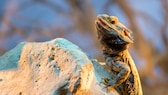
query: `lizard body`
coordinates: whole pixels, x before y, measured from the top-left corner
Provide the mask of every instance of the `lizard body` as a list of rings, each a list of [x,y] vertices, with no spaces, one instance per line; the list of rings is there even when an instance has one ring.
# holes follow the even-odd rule
[[[106,14],[97,16],[97,18],[95,22],[99,40],[103,47],[103,54],[105,58],[105,66],[106,70],[114,76],[110,79],[104,78],[103,83],[108,87],[113,87],[122,95],[142,95],[142,90],[139,75],[136,67],[128,51],[128,48],[129,44],[133,43],[133,40],[132,33],[129,29],[119,22],[117,17],[105,15]]]

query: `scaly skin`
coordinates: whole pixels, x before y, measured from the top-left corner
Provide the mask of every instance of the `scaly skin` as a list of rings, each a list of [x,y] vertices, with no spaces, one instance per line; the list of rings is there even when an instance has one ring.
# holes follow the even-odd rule
[[[142,95],[142,89],[138,72],[133,60],[132,59],[128,51],[128,48],[129,44],[133,43],[133,40],[132,33],[129,29],[119,22],[118,18],[114,16],[109,16],[104,14],[98,16],[95,22],[98,35],[98,37],[103,47],[103,54],[105,58],[105,63],[106,63],[105,67],[108,72],[114,75],[115,76],[110,79],[105,78],[101,81],[108,87],[106,88],[113,87],[121,94],[119,95]]]

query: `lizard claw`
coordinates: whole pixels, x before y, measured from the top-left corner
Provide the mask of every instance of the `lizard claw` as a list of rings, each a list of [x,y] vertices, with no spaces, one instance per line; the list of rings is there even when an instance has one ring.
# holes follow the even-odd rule
[[[103,78],[101,82],[99,83],[106,85],[108,85],[108,81],[111,80],[107,78]]]
[[[101,82],[99,83],[105,85],[106,87],[113,86],[114,86],[115,82],[115,81],[108,78],[103,78]]]

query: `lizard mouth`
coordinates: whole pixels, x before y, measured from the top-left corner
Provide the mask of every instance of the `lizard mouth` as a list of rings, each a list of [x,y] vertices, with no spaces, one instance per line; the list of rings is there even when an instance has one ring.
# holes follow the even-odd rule
[[[96,25],[97,30],[102,31],[108,31],[106,32],[110,31],[108,29],[103,27],[101,24],[101,22],[100,24],[97,20]]]
[[[109,27],[108,24],[99,17],[97,17],[96,22],[96,26],[98,30],[103,30],[110,31],[110,29],[113,29]]]

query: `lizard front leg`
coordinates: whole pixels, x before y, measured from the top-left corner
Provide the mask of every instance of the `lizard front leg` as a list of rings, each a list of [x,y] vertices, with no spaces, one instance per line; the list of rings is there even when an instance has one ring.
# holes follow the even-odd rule
[[[107,84],[107,86],[111,86],[116,87],[125,81],[128,77],[131,71],[129,66],[127,66],[129,65],[121,61],[114,61],[112,58],[108,57],[106,59],[106,66],[107,70],[113,72],[114,70],[117,74],[114,78],[109,80]]]

